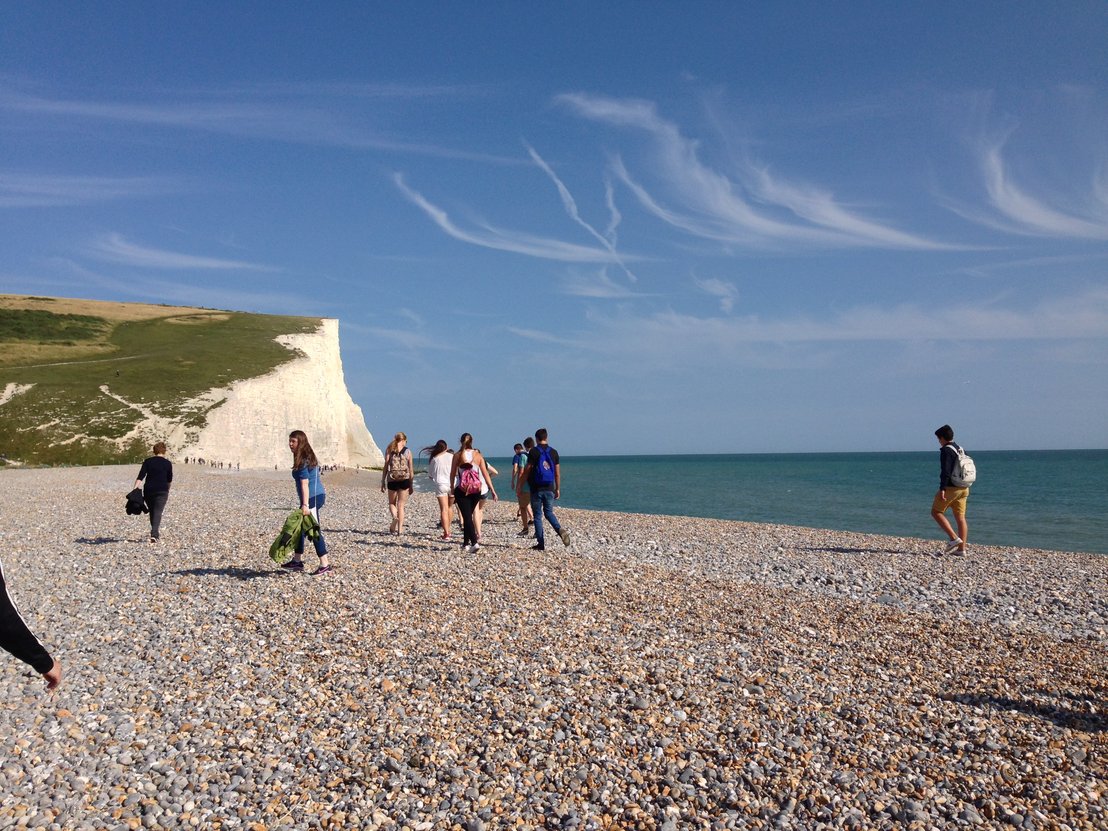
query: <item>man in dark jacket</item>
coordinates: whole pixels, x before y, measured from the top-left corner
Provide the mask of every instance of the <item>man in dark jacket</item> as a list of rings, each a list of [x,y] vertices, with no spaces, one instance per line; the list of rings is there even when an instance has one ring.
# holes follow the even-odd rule
[[[8,594],[3,572],[3,566],[0,562],[0,646],[17,658],[29,664],[46,679],[48,690],[57,687],[61,679],[61,669],[59,663],[55,661],[26,625]]]
[[[165,458],[166,446],[163,442],[157,442],[153,447],[154,455],[146,459],[141,466],[134,488],[139,488],[142,484],[144,500],[149,510],[151,527],[150,542],[157,543],[160,537],[160,525],[173,477],[172,464]]]
[[[534,520],[536,543],[532,548],[540,551],[545,549],[544,531],[542,519],[544,515],[554,531],[561,539],[564,545],[568,547],[570,543],[570,533],[561,526],[554,512],[554,501],[560,497],[560,458],[557,451],[548,445],[548,431],[543,427],[535,432],[535,446],[529,451],[527,462],[519,479],[517,494],[521,493],[524,481],[528,485],[530,492],[530,504]]]
[[[950,541],[945,548],[945,554],[965,555],[966,551],[966,542],[968,535],[968,525],[965,515],[969,489],[965,487],[956,487],[952,482],[951,477],[958,463],[960,447],[953,442],[954,434],[953,429],[948,425],[944,425],[934,432],[940,444],[940,485],[932,506],[932,516],[947,535]],[[957,534],[944,514],[948,508],[953,512],[958,529]]]

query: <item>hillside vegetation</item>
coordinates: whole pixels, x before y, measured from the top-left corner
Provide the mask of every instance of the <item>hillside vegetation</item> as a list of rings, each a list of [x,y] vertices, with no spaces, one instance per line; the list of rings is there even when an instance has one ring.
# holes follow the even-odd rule
[[[274,340],[278,335],[311,332],[319,326],[318,318],[276,316],[193,308],[0,295],[0,449],[7,460],[43,465],[137,462],[147,455],[152,437],[137,430],[150,416],[198,428],[204,425],[209,410],[220,403],[202,396],[209,390],[267,373],[298,355]]]

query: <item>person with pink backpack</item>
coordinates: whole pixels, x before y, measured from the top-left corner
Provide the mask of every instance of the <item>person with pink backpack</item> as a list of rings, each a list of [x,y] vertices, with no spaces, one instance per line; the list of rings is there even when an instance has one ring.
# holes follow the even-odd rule
[[[494,501],[498,499],[486,461],[480,451],[473,447],[473,436],[467,432],[460,437],[460,448],[455,455],[451,467],[451,479],[453,483],[455,500],[463,519],[463,553],[476,553],[479,549],[479,537],[475,512],[483,492],[490,492]]]

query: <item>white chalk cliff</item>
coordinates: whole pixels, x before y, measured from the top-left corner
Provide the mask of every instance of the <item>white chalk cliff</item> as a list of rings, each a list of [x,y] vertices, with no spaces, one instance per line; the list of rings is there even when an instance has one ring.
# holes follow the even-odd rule
[[[210,408],[206,426],[199,430],[176,425],[169,428],[165,437],[171,459],[201,458],[211,463],[222,462],[247,468],[288,468],[291,458],[287,443],[288,433],[295,428],[305,431],[322,465],[382,466],[384,457],[367,428],[362,411],[353,401],[346,387],[339,349],[339,320],[325,318],[315,333],[278,336],[277,341],[303,354],[263,376],[237,382],[228,388],[211,390],[200,401]]]

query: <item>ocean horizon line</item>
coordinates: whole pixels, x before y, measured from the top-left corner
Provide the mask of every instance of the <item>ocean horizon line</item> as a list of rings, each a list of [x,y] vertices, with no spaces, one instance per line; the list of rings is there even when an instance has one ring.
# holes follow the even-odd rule
[[[560,457],[580,459],[642,458],[647,457],[662,458],[666,459],[677,458],[758,457],[767,456],[799,456],[925,454],[938,453],[937,443],[934,448],[909,450],[836,450],[814,451],[725,451],[691,452],[635,453],[567,453],[559,451]],[[1092,447],[1048,448],[985,448],[976,446],[966,448],[969,453],[1057,453],[1080,452],[1108,452],[1108,448]],[[511,458],[511,454],[495,453],[487,456],[496,459]]]

